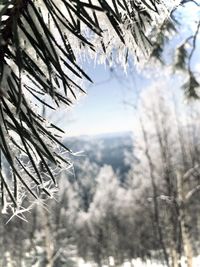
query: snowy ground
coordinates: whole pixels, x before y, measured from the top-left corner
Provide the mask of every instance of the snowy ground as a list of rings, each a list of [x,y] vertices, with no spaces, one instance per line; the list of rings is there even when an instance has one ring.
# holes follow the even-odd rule
[[[129,261],[123,263],[122,267],[164,267],[166,266],[162,264],[155,261],[152,261],[148,260],[145,262],[144,263],[141,259],[137,258],[132,260],[132,266],[130,262],[127,262]],[[79,267],[96,267],[96,265],[92,263],[86,262],[85,262],[81,259],[79,259],[78,264]],[[200,267],[200,255],[198,256],[193,258],[193,267]],[[181,267],[187,267],[185,263],[185,259],[186,258],[182,257],[181,262]],[[109,266],[114,266],[114,261],[112,257],[110,257],[110,264]],[[101,267],[109,267],[107,266],[109,265],[104,265]]]

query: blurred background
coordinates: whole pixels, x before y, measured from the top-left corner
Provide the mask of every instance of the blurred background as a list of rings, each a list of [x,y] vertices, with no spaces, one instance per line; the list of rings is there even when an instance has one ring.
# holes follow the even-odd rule
[[[67,131],[63,141],[74,153],[71,157],[73,168],[58,174],[59,190],[54,194],[54,198],[34,206],[30,214],[27,212],[13,218],[6,215],[0,219],[0,267],[74,267],[113,266],[138,267],[143,266],[200,267],[200,114],[200,32],[200,1],[190,1],[173,12],[172,17],[161,30],[157,41],[153,48],[152,54],[141,71],[129,57],[126,71],[116,63],[112,66],[95,64],[91,61],[83,62],[84,68],[95,83],[86,85],[88,95],[80,97],[78,104],[69,110],[58,113],[52,120]],[[47,113],[47,117],[52,117],[51,113]]]

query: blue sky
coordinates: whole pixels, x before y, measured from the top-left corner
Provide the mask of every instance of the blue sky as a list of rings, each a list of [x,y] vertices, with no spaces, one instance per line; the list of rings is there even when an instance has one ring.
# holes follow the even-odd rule
[[[134,108],[126,104],[126,102],[135,103],[136,86],[138,87],[141,82],[139,76],[132,74],[131,80],[130,84],[130,75],[125,74],[121,68],[115,68],[114,72],[111,71],[103,65],[98,65],[95,67],[91,64],[86,66],[86,71],[95,83],[87,86],[87,95],[82,97],[74,107],[68,114],[71,119],[66,130],[68,135],[76,136],[79,135],[92,135],[105,133],[129,131],[133,131]]]
[[[151,80],[146,78],[136,73],[134,69],[130,70],[127,76],[120,67],[116,68],[113,74],[110,70],[103,65],[94,66],[94,65],[91,61],[83,67],[95,83],[87,86],[87,95],[82,97],[79,102],[75,104],[73,108],[65,114],[65,118],[62,118],[62,122],[65,121],[64,125],[61,127],[65,129],[68,136],[91,135],[114,132],[133,131],[134,127],[134,116],[135,112],[134,108],[124,104],[124,102],[136,103],[137,96],[136,92],[142,88],[146,87]],[[195,5],[187,5],[187,9],[182,7],[180,13],[183,19],[184,18],[188,24],[189,18],[193,18],[196,13],[198,13]],[[188,31],[188,25],[185,29],[181,29],[183,32]]]

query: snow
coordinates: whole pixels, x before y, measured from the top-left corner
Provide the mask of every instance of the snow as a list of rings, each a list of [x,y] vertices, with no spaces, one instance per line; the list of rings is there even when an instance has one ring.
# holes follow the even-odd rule
[[[79,259],[78,260],[78,267],[92,267],[91,263],[87,263],[81,258]]]
[[[136,259],[132,259],[132,264],[130,261],[126,261],[120,266],[123,267],[165,267],[167,266],[163,264],[153,260],[147,259],[145,262],[141,260],[143,259],[137,258]],[[81,258],[79,258],[78,261],[78,267],[96,267],[96,264],[90,262],[86,262]],[[199,267],[200,265],[200,255],[193,258],[193,267]],[[114,258],[110,256],[109,259],[109,266],[107,265],[102,265],[102,267],[105,267],[114,266]],[[182,257],[181,260],[181,267],[187,267],[185,257]]]

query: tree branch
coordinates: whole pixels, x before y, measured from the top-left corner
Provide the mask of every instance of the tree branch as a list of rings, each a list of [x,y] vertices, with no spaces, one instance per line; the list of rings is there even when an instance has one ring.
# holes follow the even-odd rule
[[[1,40],[0,47],[0,61],[3,61],[4,59],[5,52],[7,51],[7,47],[9,43],[10,43],[13,36],[13,23],[19,19],[21,12],[27,8],[29,0],[14,0],[12,4],[12,2],[9,4],[14,6],[11,8],[7,8],[6,13],[2,15],[10,17],[6,20],[5,19],[5,24],[2,28],[2,30],[0,33]],[[4,20],[3,23],[1,20],[1,24],[3,24]]]
[[[189,73],[191,76],[192,72],[192,68],[191,64],[192,58],[196,48],[196,42],[200,27],[200,21],[199,21],[195,32],[193,37],[192,48],[191,52],[188,58],[188,67]]]
[[[199,173],[200,166],[198,165],[197,165],[193,167],[188,170],[183,176],[183,183],[184,183],[192,176],[194,176],[195,172],[198,173]]]
[[[193,195],[199,191],[200,191],[200,185],[197,186],[191,190],[187,193],[185,198],[187,202],[191,199]]]

